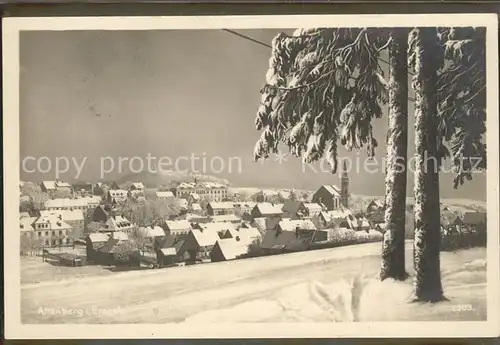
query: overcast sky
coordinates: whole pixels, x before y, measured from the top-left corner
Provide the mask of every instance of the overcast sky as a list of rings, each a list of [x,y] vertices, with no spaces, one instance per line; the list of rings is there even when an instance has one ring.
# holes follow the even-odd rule
[[[298,159],[289,157],[281,164],[271,160],[263,165],[253,162],[253,147],[260,134],[254,127],[255,114],[260,102],[260,88],[264,85],[270,52],[267,48],[221,30],[186,31],[99,31],[25,32],[21,34],[20,45],[21,83],[20,114],[21,157],[74,157],[78,160],[88,157],[79,179],[96,180],[100,178],[101,157],[141,157],[144,161],[149,152],[154,157],[168,156],[174,161],[179,157],[188,156],[205,157],[209,163],[217,156],[225,160],[226,170],[217,175],[208,169],[206,173],[223,177],[240,186],[314,189],[325,183],[339,184],[339,176],[307,168],[305,173]],[[473,180],[457,190],[453,190],[451,173],[441,173],[441,192],[443,197],[485,199],[486,175],[476,175]],[[384,195],[384,176],[382,171],[372,174],[362,170],[350,174],[351,194]],[[377,150],[377,160],[381,160],[385,150],[386,118],[382,118],[374,124],[375,134],[380,144]],[[245,30],[240,32],[269,44],[277,30]],[[54,170],[46,174],[22,172],[21,180],[54,179]],[[410,103],[410,155],[413,155],[413,104]],[[366,154],[341,150],[340,155],[364,161]],[[242,164],[240,173],[236,164],[228,171],[230,157],[240,157]],[[62,178],[71,182],[77,171],[73,168]],[[413,175],[409,174],[409,189],[413,188]],[[107,179],[120,175],[116,172],[105,175]]]

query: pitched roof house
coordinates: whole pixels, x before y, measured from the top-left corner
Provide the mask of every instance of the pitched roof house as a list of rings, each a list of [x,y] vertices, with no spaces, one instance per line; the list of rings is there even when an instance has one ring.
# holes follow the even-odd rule
[[[20,218],[19,227],[21,235],[30,236],[32,236],[34,232],[34,227],[33,225],[37,218],[35,217],[31,217],[27,216],[29,217],[22,217]]]
[[[221,239],[216,241],[216,243],[211,251],[210,256],[212,262],[217,262],[235,259],[247,253],[248,251],[248,247],[250,243],[244,240],[240,240],[236,238],[229,238],[225,239]]]
[[[173,192],[169,191],[157,191],[156,194],[157,199],[162,200],[167,200],[174,199],[175,196],[174,196]]]
[[[100,231],[107,232],[120,231],[124,231],[126,232],[132,230],[135,226],[134,224],[124,217],[119,215],[115,215],[117,216],[110,216],[109,218],[104,225],[100,230]]]
[[[145,236],[145,237],[150,238],[161,237],[165,236],[165,232],[161,227],[152,225],[150,226],[144,227],[140,227],[139,230],[143,232]]]
[[[190,193],[187,199],[188,203],[190,204],[195,203],[199,203],[200,199],[200,195],[195,193]]]
[[[323,185],[313,194],[312,202],[322,205],[328,210],[335,210],[341,208],[342,205],[341,200],[341,194],[340,190],[337,186],[333,185]]]
[[[233,214],[228,214],[224,215],[218,215],[210,216],[209,218],[211,222],[222,222],[239,223],[241,222],[241,218]]]
[[[186,199],[182,198],[178,199],[177,198],[177,203],[179,207],[179,208],[184,209],[188,209],[189,205],[188,201]]]
[[[56,186],[56,182],[54,181],[42,181],[40,184],[41,188],[43,192],[49,192],[56,191],[57,187]]]
[[[60,198],[56,199],[50,199],[45,202],[45,208],[48,210],[77,210],[75,209],[85,210],[89,208],[88,202],[86,199],[82,198],[70,199],[72,198]]]
[[[270,217],[281,217],[283,213],[283,204],[273,204],[265,202],[261,203],[257,203],[253,209],[252,210],[251,214],[253,218]]]
[[[286,218],[284,218],[277,224],[274,230],[286,231],[305,230],[316,230],[316,227],[313,222],[309,219],[297,220],[293,220]]]
[[[135,182],[131,184],[130,189],[131,190],[133,190],[144,191],[145,187],[143,183],[141,182]]]
[[[284,203],[283,209],[282,207],[283,213],[283,217],[287,218],[296,219],[306,218],[318,216],[323,210],[322,206],[316,203],[306,203],[301,201],[295,200],[289,200]]]
[[[366,210],[367,214],[371,214],[372,213],[380,210],[384,210],[384,203],[381,201],[377,199],[374,199],[370,201],[370,202],[367,206]]]
[[[230,214],[234,214],[235,210],[234,205],[234,203],[230,202],[209,202],[207,206],[207,214],[212,216],[217,215]]]
[[[188,234],[185,239],[184,244],[182,248],[186,251],[188,257],[192,259],[198,258],[201,259],[207,259],[210,257],[210,253],[217,240],[221,239],[220,235],[216,231],[206,230],[192,229]]]
[[[188,233],[191,229],[191,224],[186,220],[176,220],[174,221],[165,221],[164,226],[165,233],[173,236],[176,235],[184,235]]]
[[[128,198],[128,191],[123,189],[110,189],[107,194],[107,201],[110,203],[120,203],[125,202]]]
[[[280,217],[261,217],[257,218],[254,218],[252,222],[251,223],[252,226],[256,228],[262,233],[263,233],[267,230],[271,230],[275,228],[278,223],[282,218]]]
[[[238,202],[234,204],[235,209],[239,211],[242,214],[250,214],[252,210],[255,206],[258,203],[254,202],[248,202],[244,201],[246,202]]]

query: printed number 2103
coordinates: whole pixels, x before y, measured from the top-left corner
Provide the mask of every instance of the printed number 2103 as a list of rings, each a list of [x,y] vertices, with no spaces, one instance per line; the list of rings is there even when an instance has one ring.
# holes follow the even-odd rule
[[[463,312],[472,311],[474,310],[471,304],[457,304],[452,306],[452,310],[455,312]]]

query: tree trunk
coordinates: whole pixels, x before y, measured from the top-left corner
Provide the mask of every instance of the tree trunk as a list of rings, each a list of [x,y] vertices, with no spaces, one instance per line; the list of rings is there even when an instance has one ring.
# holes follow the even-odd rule
[[[408,276],[405,270],[405,225],[407,174],[407,148],[408,118],[408,67],[407,62],[408,28],[397,28],[392,30],[389,48],[389,116],[387,144],[387,157],[385,187],[385,221],[387,234],[384,236],[380,277],[382,281],[388,277],[399,280],[405,280]]]
[[[437,156],[438,149],[437,130],[437,111],[436,86],[438,65],[435,57],[437,48],[437,35],[436,28],[418,28],[416,35],[417,43],[415,47],[415,76],[413,82],[413,87],[415,91],[415,146],[416,152],[414,182],[414,195],[415,199],[414,214],[415,218],[414,241],[414,266],[416,275],[414,285],[413,301],[437,302],[444,299],[440,273],[440,242],[441,238],[440,227],[439,166]]]

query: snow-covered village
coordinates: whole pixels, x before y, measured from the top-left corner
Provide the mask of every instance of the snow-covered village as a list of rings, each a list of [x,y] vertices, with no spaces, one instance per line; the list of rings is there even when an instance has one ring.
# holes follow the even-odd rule
[[[20,41],[20,155],[19,212],[21,316],[22,324],[102,324],[259,322],[485,321],[487,313],[486,82],[485,29],[481,27],[368,28],[112,31],[23,31]],[[160,162],[136,164],[149,152],[156,157],[171,157],[169,168],[162,171]]]

